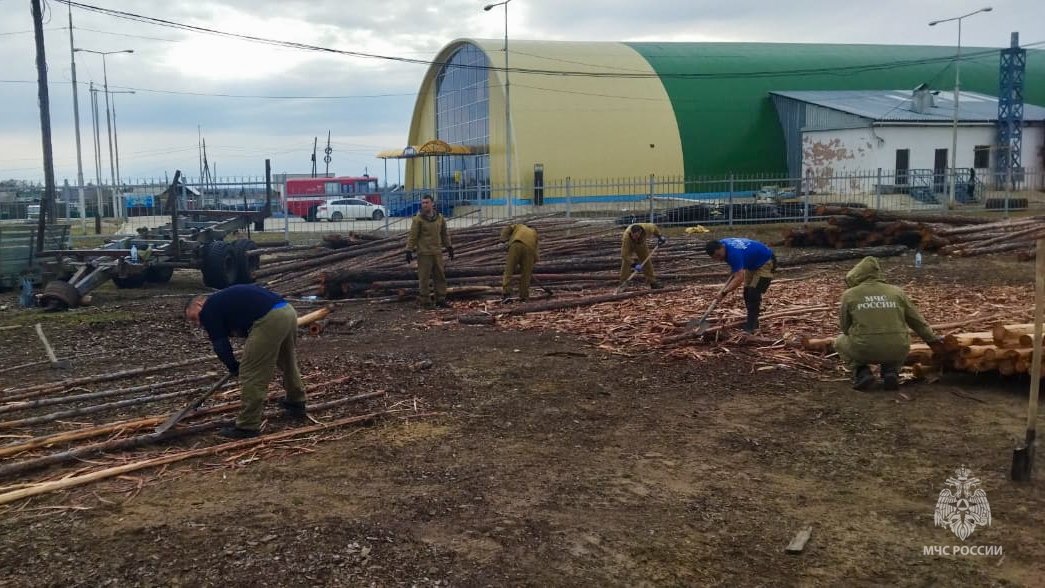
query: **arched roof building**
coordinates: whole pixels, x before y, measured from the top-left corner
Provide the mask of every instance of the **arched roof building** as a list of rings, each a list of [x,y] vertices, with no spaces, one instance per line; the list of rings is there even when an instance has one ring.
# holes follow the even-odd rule
[[[740,43],[631,43],[510,40],[508,72],[511,134],[511,186],[533,186],[536,165],[543,167],[543,179],[671,176],[692,178],[709,175],[786,171],[784,136],[769,92],[811,90],[877,90],[915,87],[923,83],[947,91],[954,86],[954,47]],[[470,146],[473,155],[411,160],[407,167],[407,188],[493,186],[493,199],[507,179],[504,52],[502,40],[457,39],[440,50],[421,83],[410,127],[409,144],[420,145],[431,139]],[[999,49],[963,48],[962,90],[998,95]],[[1045,54],[1028,50],[1025,101],[1045,105]]]

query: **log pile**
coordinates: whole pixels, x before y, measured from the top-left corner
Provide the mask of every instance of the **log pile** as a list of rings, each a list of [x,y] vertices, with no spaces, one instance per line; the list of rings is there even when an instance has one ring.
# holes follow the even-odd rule
[[[1004,376],[1030,372],[1034,324],[996,324],[991,331],[953,334],[944,337],[945,357],[935,359],[935,363],[957,370],[975,373],[988,372],[998,372]],[[926,366],[934,363],[933,353],[924,345],[913,346],[907,362],[913,365]]]
[[[911,248],[963,257],[1010,251],[1016,251],[1020,261],[1033,259],[1034,240],[1045,237],[1045,216],[996,221],[984,218],[955,215],[929,215],[917,213],[908,214],[864,209],[822,206],[817,208],[817,214],[826,217],[827,226],[790,229],[785,235],[781,244],[798,247],[807,246],[840,248],[886,245],[904,245]]]
[[[262,269],[254,274],[261,284],[286,296],[317,296],[328,300],[362,298],[398,301],[412,299],[417,293],[417,271],[404,260],[406,235],[388,237],[331,235],[323,238],[324,245],[311,248],[286,248],[264,259]],[[534,271],[531,293],[535,298],[553,292],[584,292],[615,287],[619,280],[621,235],[623,227],[570,219],[543,218],[526,221],[540,233],[540,259]],[[505,254],[499,235],[503,222],[450,231],[455,251],[454,261],[445,260],[450,298],[462,299],[500,297]],[[653,263],[659,279],[669,285],[692,281],[725,279],[728,270],[727,265],[709,260],[704,251],[705,240],[684,237],[671,239],[656,252]],[[907,250],[902,245],[876,248],[822,252],[780,258],[779,265],[783,267],[873,255],[884,257],[901,254]]]

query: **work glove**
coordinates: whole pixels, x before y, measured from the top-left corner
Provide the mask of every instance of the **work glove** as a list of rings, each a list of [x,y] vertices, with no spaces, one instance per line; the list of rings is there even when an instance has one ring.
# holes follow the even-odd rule
[[[934,360],[941,358],[945,355],[946,351],[943,344],[942,340],[938,339],[929,343],[928,344],[932,351]]]
[[[641,272],[642,270],[642,264],[640,263],[636,263],[631,266],[633,271],[636,272]]]
[[[408,250],[406,253],[405,260],[406,258],[406,263],[408,264],[412,263],[413,259],[413,252]]]
[[[665,237],[657,235],[657,246],[660,246],[665,244],[667,240]]]
[[[447,247],[446,250],[448,257],[450,261],[453,261],[454,257],[454,251],[453,247]]]

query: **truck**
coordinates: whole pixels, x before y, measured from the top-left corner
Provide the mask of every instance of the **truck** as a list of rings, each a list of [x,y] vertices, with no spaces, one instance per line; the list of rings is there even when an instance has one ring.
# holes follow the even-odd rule
[[[158,198],[165,202],[164,211],[171,215],[171,221],[162,227],[138,229],[137,235],[112,239],[100,248],[55,250],[41,253],[53,257],[65,278],[49,281],[37,298],[37,304],[49,310],[63,310],[80,306],[90,292],[110,280],[119,288],[139,288],[148,283],[167,283],[172,277],[175,269],[195,269],[201,272],[203,284],[211,288],[220,289],[235,284],[253,282],[253,272],[258,269],[260,260],[255,242],[248,238],[227,239],[253,224],[259,227],[271,213],[271,197],[267,196],[264,207],[259,211],[197,210],[183,212],[178,210],[179,197],[184,190],[178,169],[172,183]]]
[[[300,217],[308,221],[317,221],[316,214],[318,207],[332,200],[354,198],[361,199],[376,205],[383,205],[378,187],[378,178],[365,174],[360,177],[346,176],[319,178],[290,178],[286,180],[284,193],[286,201],[287,214]]]

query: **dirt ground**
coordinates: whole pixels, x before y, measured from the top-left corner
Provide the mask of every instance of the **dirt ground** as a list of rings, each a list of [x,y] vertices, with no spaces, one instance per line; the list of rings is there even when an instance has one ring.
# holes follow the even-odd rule
[[[12,504],[0,512],[0,586],[636,586],[1043,585],[1041,555],[1045,550],[1045,495],[1041,481],[1019,486],[1008,480],[1012,449],[1025,421],[1027,379],[949,374],[934,383],[905,384],[902,395],[880,391],[854,393],[840,373],[758,368],[746,357],[711,364],[665,360],[656,352],[637,358],[609,355],[567,334],[424,324],[433,316],[403,305],[346,304],[339,312],[364,320],[356,330],[301,340],[299,347],[305,374],[351,375],[345,394],[385,389],[391,402],[416,402],[433,416],[411,419],[387,418],[302,451],[282,450],[246,464],[213,456],[169,468],[133,493],[115,493],[119,480]],[[107,353],[77,362],[73,375],[109,372],[151,354],[172,359],[207,353],[206,341],[186,331],[179,315],[186,299],[155,290],[118,291],[100,290],[95,308],[39,318],[13,308],[14,295],[0,294],[0,324],[44,322],[61,355],[100,349]],[[994,518],[964,542],[932,522],[936,500],[948,477],[964,464],[982,481]],[[980,259],[926,266],[923,278],[965,283],[982,290],[1006,282],[1026,283],[1033,268]],[[40,359],[31,329],[0,332],[5,364]],[[1002,556],[923,556],[923,545],[1001,545]],[[55,379],[47,368],[0,375],[0,388]],[[814,530],[803,554],[787,555],[783,548],[807,524]],[[178,273],[172,292],[193,291],[193,276]],[[412,369],[426,359],[430,369]]]

